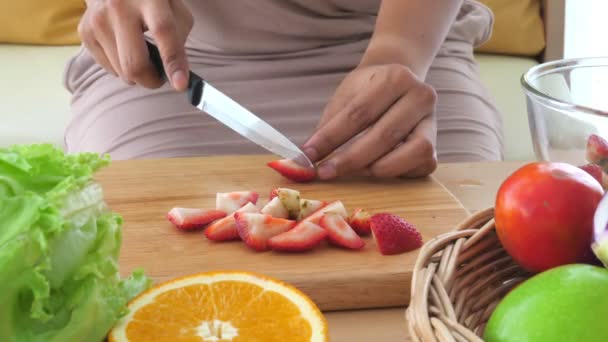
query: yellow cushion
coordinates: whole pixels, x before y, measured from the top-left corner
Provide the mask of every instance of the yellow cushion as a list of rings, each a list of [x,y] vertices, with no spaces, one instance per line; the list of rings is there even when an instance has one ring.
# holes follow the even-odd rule
[[[493,11],[495,19],[493,33],[489,41],[475,50],[481,52],[529,56],[536,56],[545,48],[545,37],[543,20],[541,14],[541,0],[478,0]]]
[[[32,44],[49,45],[66,45],[79,44],[80,40],[76,30],[81,16],[85,9],[84,0],[1,0],[0,5],[0,43]]]

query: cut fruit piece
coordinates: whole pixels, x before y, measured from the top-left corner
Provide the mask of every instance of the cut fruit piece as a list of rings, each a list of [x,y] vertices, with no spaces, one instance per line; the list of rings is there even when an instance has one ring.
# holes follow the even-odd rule
[[[360,235],[368,235],[371,233],[371,229],[370,224],[371,214],[357,207],[352,213],[348,220],[349,225]]]
[[[192,230],[201,228],[214,221],[222,218],[226,216],[226,212],[218,210],[209,210],[194,208],[185,208],[175,207],[170,210],[167,215],[167,219],[177,228],[183,230]]]
[[[236,212],[255,213],[260,213],[260,210],[257,205],[251,202],[250,202],[245,205],[237,210]]]
[[[608,163],[608,141],[601,137],[595,134],[591,134],[588,139],[586,149],[586,158],[588,162],[599,165],[607,172],[606,168]]]
[[[300,223],[292,229],[286,232],[273,237],[268,242],[270,248],[276,251],[291,252],[301,252],[311,250],[320,244],[327,236],[327,231],[318,225],[308,221],[305,221]]]
[[[384,213],[376,214],[371,217],[371,228],[373,236],[381,253],[385,255],[399,254],[411,251],[420,248],[423,244],[422,236],[415,228],[414,226],[400,217],[392,214]]]
[[[320,226],[327,231],[329,240],[333,243],[340,246],[351,249],[360,249],[364,247],[365,243],[349,225],[341,215],[334,213],[326,213],[321,217]]]
[[[239,192],[219,193],[216,194],[216,209],[221,210],[227,213],[227,214],[231,214],[248,203],[256,204],[259,197],[258,193],[251,191],[237,191]]]
[[[593,164],[588,164],[584,165],[579,167],[579,168],[585,171],[595,178],[601,185],[602,183],[602,173],[603,173],[602,169],[599,165]]]
[[[242,240],[250,247],[255,250],[260,251],[268,250],[268,240],[273,237],[289,230],[295,226],[296,222],[290,220],[272,217],[272,216],[259,213],[234,213],[238,232]]]
[[[327,204],[326,202],[317,200],[301,199],[300,200],[300,208],[298,216],[298,221],[300,221],[304,219],[320,209],[326,206]]]
[[[270,215],[276,218],[282,218],[286,219],[289,218],[289,213],[279,198],[280,197],[275,197],[262,208],[261,213],[264,214]]]
[[[239,237],[236,225],[236,221],[233,214],[225,217],[210,224],[205,230],[204,234],[209,240],[219,242],[224,241],[228,241],[237,240],[241,237]],[[258,207],[254,204],[250,202],[235,212],[254,213],[259,213]]]
[[[586,164],[588,165],[581,166],[579,167],[588,173],[598,181],[602,186],[602,187],[606,189],[608,187],[606,183],[606,175],[600,166],[595,164]]]
[[[121,318],[109,333],[109,342],[222,341],[279,341],[302,342],[325,342],[329,340],[327,322],[320,310],[304,293],[292,286],[275,279],[247,272],[209,272],[179,278],[156,285],[138,296],[128,304],[128,313]]]
[[[602,168],[598,165],[594,164],[588,164],[584,165],[579,167],[579,168],[587,172],[601,184],[603,184],[603,172]]]
[[[283,205],[286,209],[288,213],[290,219],[297,219],[300,209],[300,195],[299,191],[291,189],[285,188],[277,188],[278,197]]]
[[[269,197],[269,201],[273,199],[278,196],[278,192],[279,188],[274,188],[276,189],[271,190]]]
[[[312,168],[307,168],[302,166],[298,164],[294,161],[289,159],[283,159],[281,160],[276,160],[268,163],[267,165],[272,168],[286,178],[295,182],[308,182],[313,180],[316,176],[316,169]]]
[[[315,212],[304,219],[304,221],[309,221],[319,225],[320,220],[325,213],[334,213],[339,215],[345,219],[348,215],[346,209],[341,201],[338,200],[330,203]]]

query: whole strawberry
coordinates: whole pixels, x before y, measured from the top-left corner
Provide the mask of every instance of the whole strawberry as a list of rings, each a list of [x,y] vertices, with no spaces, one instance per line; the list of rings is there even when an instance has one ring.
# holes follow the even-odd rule
[[[399,254],[411,251],[421,247],[423,243],[422,236],[413,225],[398,216],[387,213],[380,213],[372,216],[370,221],[371,231],[381,254],[386,255]]]

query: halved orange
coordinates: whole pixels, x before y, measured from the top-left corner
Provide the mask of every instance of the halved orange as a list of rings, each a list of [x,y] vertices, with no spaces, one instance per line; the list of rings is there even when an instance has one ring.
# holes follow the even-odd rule
[[[328,341],[327,322],[317,306],[304,294],[294,287],[274,279],[248,272],[210,272],[183,277],[157,285],[139,295],[128,304],[129,313],[118,322],[109,334],[109,342],[209,342],[214,341],[229,342],[271,342]]]

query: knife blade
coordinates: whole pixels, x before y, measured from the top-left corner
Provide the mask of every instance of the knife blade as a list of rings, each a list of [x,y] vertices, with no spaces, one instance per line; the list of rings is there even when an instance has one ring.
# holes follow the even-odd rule
[[[244,137],[271,152],[284,158],[293,160],[302,166],[312,168],[313,164],[300,148],[298,147],[280,132],[251,112],[234,100],[214,87],[200,76],[189,70],[189,77],[187,95],[189,102],[201,111],[206,113]],[[153,44],[146,41],[151,62],[164,82],[168,80],[158,48]]]

